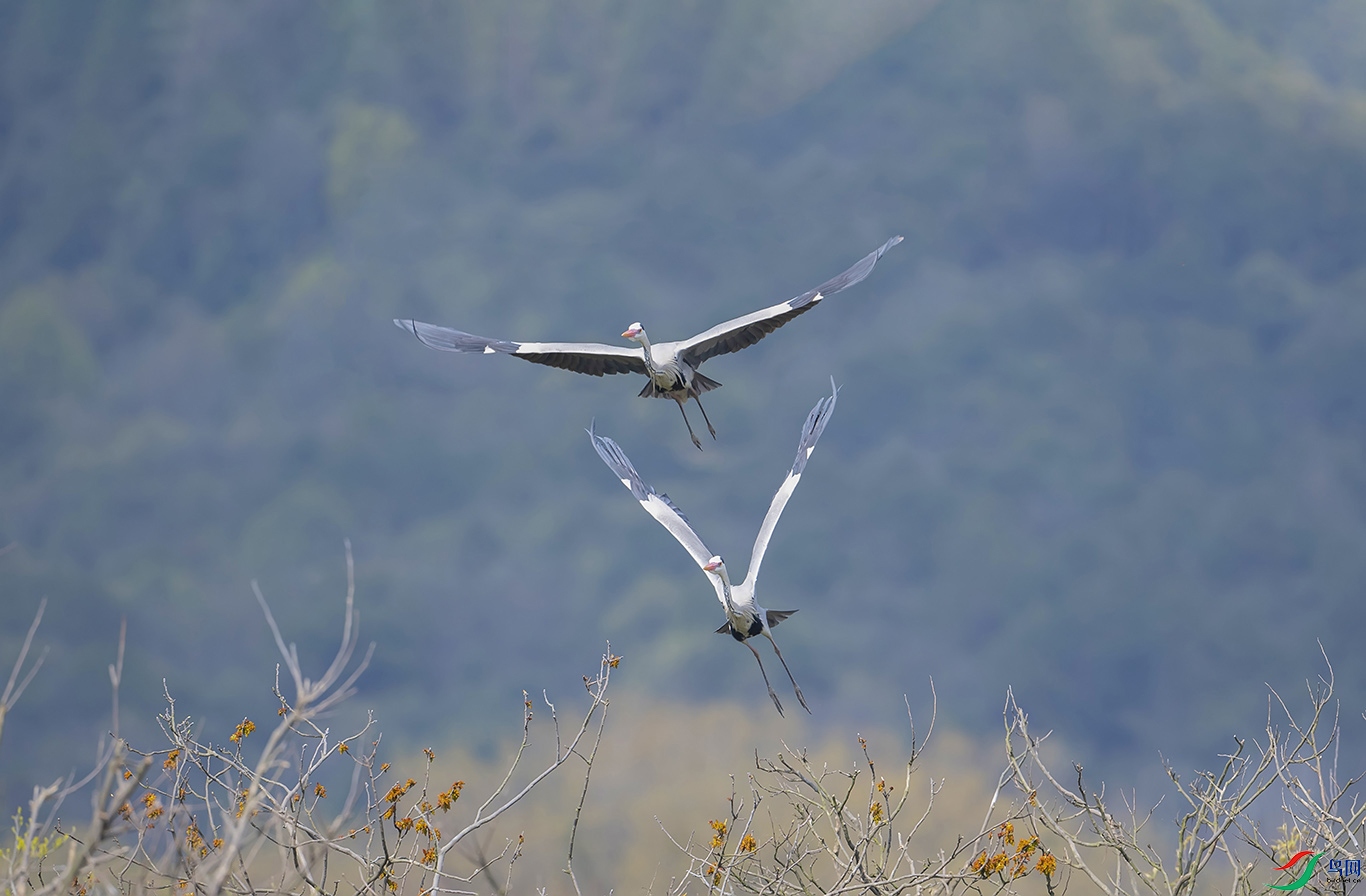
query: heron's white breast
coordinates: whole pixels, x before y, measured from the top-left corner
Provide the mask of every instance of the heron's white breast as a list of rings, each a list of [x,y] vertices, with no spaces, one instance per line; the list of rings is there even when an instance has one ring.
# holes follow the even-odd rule
[[[655,358],[655,367],[651,374],[652,381],[663,390],[672,391],[688,387],[691,383],[693,370],[687,365],[682,363],[673,352],[662,358]]]

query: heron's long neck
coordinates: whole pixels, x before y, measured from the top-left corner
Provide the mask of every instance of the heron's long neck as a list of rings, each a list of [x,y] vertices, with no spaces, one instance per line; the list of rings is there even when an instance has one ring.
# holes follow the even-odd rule
[[[657,368],[652,357],[650,342],[646,333],[642,328],[639,334],[638,338],[643,350],[643,359],[647,370],[654,372]]]
[[[724,604],[728,615],[733,615],[735,603],[732,592],[732,585],[726,569],[723,564],[718,571],[720,580],[723,586]]]

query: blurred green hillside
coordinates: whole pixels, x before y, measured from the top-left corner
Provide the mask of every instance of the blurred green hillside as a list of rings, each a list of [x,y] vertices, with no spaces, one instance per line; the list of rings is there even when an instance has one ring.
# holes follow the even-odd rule
[[[710,633],[721,620],[702,574],[601,465],[582,430],[592,421],[622,444],[647,480],[675,498],[713,548],[740,566],[810,407],[836,378],[845,391],[764,564],[763,602],[803,611],[784,627],[784,650],[818,717],[854,728],[935,682],[950,725],[994,732],[1007,685],[1039,722],[1113,763],[1201,755],[1264,724],[1265,684],[1291,689],[1331,658],[1352,719],[1366,700],[1357,629],[1366,571],[1366,9],[1356,0],[987,0],[637,4],[596,0],[562,3],[12,2],[0,5],[0,549],[0,660],[9,663],[40,598],[48,596],[48,664],[6,729],[0,787],[10,798],[82,761],[108,717],[107,674],[120,617],[130,620],[123,724],[150,726],[163,688],[227,726],[271,698],[237,669],[269,662],[273,650],[248,585],[258,579],[284,629],[313,658],[334,642],[345,536],[355,543],[363,633],[380,644],[360,702],[378,708],[392,738],[461,738],[479,750],[488,714],[521,691],[576,683],[583,657],[609,638],[642,688],[675,702],[735,701],[772,715],[747,652]],[[706,401],[720,439],[697,453],[669,403],[638,401],[639,378],[589,379],[512,360],[431,353],[389,323],[410,316],[502,338],[608,341],[636,319],[660,339],[679,338],[819,284],[897,232],[906,236],[867,280],[744,353],[710,361],[705,372],[725,384]]]

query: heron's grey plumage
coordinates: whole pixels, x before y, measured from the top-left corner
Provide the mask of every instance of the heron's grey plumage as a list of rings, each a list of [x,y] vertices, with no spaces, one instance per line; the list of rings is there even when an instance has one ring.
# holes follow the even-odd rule
[[[490,354],[495,353],[509,354],[532,362],[596,376],[621,373],[645,374],[647,370],[640,349],[594,343],[567,343],[517,342],[487,338],[446,327],[409,319],[394,319],[395,325],[411,333],[426,346],[443,351]]]
[[[595,434],[595,423],[588,431],[593,445],[599,456],[648,513],[670,532],[688,552],[701,569],[713,555],[692,527],[686,516],[666,494],[658,493],[642,479],[625,453],[612,439]],[[728,615],[733,609],[720,582],[709,576],[719,601]]]
[[[775,494],[755,540],[744,584],[753,592],[765,553],[779,518],[795,490],[810,457],[833,412],[839,391],[831,377],[832,395],[818,402],[809,413],[803,426],[795,459],[786,478]]]
[[[730,634],[742,642],[761,634],[769,639],[788,674],[800,702],[806,708],[805,700],[769,631],[797,610],[767,610],[757,603],[755,592],[759,569],[778,520],[791,497],[810,457],[833,412],[839,391],[831,378],[832,394],[820,400],[809,413],[801,431],[796,459],[773,498],[755,540],[745,580],[733,586],[723,560],[712,554],[680,509],[665,495],[657,492],[643,480],[619,445],[610,438],[596,434],[595,425],[588,430],[592,444],[600,457],[648,513],[664,526],[708,575],[727,618],[726,624],[716,631]],[[783,707],[769,684],[769,693],[780,713]]]
[[[754,344],[789,321],[816,306],[824,298],[866,279],[884,253],[902,241],[902,236],[895,236],[845,271],[815,288],[785,302],[727,321],[689,339],[673,344],[684,361],[694,367],[711,357],[736,351]]]
[[[445,327],[408,319],[394,319],[394,323],[431,348],[445,351],[511,355],[531,362],[596,376],[624,373],[646,374],[650,380],[640,393],[640,397],[669,398],[677,401],[694,445],[702,448],[683,409],[688,400],[696,401],[713,439],[716,435],[698,396],[722,384],[701,374],[698,368],[707,359],[736,351],[754,344],[789,321],[816,306],[822,299],[866,279],[884,253],[903,240],[897,235],[837,276],[795,298],[729,320],[683,341],[651,343],[641,325],[635,324],[623,335],[638,343],[638,348],[592,343],[520,342],[488,338]]]

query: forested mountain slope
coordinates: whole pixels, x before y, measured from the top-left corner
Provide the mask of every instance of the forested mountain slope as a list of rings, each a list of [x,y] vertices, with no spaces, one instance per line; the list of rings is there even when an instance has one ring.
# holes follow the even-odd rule
[[[1266,682],[1286,688],[1321,670],[1320,640],[1344,682],[1366,681],[1353,629],[1366,581],[1366,265],[1366,18],[1351,0],[1294,6],[1270,2],[995,0],[756,7],[707,2],[658,7],[616,2],[473,4],[80,3],[31,0],[0,9],[0,549],[0,658],[11,658],[38,599],[48,596],[52,657],[6,732],[5,792],[23,793],[33,768],[65,771],[99,727],[118,618],[130,620],[124,714],[151,720],[165,678],[176,695],[227,724],[270,696],[239,670],[268,662],[272,650],[247,583],[258,578],[286,632],[315,656],[333,641],[345,536],[355,544],[364,634],[380,644],[362,699],[408,736],[480,738],[481,719],[521,690],[572,682],[607,637],[630,662],[632,684],[674,698],[766,705],[745,652],[709,632],[720,622],[710,591],[685,554],[625,497],[582,433],[592,418],[686,511],[714,548],[740,559],[786,466],[804,414],[835,376],[845,392],[765,563],[765,603],[804,611],[783,629],[785,651],[817,712],[838,723],[886,711],[933,676],[950,723],[990,731],[1008,684],[1041,722],[1111,758],[1193,753],[1255,728]],[[672,339],[813,287],[898,232],[907,237],[866,280],[753,348],[707,365],[724,387],[706,400],[720,439],[697,453],[669,403],[637,400],[638,378],[588,379],[503,358],[439,356],[393,328],[390,317],[416,317],[502,338],[611,341],[633,319]]]

